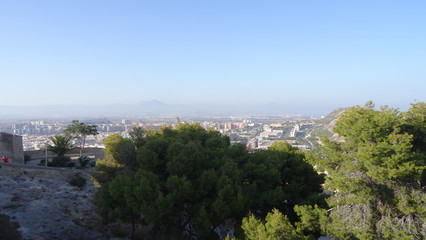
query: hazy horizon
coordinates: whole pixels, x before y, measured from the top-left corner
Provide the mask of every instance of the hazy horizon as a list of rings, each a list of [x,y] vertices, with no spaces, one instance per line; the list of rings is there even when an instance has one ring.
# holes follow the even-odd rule
[[[0,71],[1,87],[0,106],[15,106],[17,111],[26,107],[49,108],[53,105],[99,107],[121,104],[132,105],[157,100],[169,106],[197,106],[198,110],[216,112],[218,107],[225,106],[224,112],[265,112],[285,114],[326,114],[337,108],[363,104],[371,99],[378,106],[384,105],[405,110],[414,102],[425,101],[426,69],[423,65],[426,60],[426,33],[423,29],[426,22],[426,1],[359,1],[353,2],[331,1],[322,2],[282,1],[218,1],[210,2],[190,0],[186,1],[81,1],[63,2],[47,0],[34,2],[4,1],[0,3],[0,26],[2,30],[0,41]]]
[[[288,115],[308,117],[315,117],[326,116],[338,108],[346,108],[352,106],[326,107],[312,107],[312,105],[306,107],[296,106],[291,106],[288,104],[273,104],[275,103],[246,105],[230,104],[197,103],[189,104],[170,104],[156,100],[146,101],[133,104],[116,104],[94,105],[66,105],[56,104],[58,105],[8,106],[0,105],[0,119],[41,119],[60,118],[69,119],[114,118],[129,118],[133,119],[147,117],[184,117],[188,118],[199,117],[215,117],[244,116],[283,116]],[[389,105],[392,108],[397,108],[402,111],[406,110],[410,107],[410,103],[405,106],[399,107]],[[376,104],[376,108],[379,109],[381,105]],[[358,105],[364,105],[364,103]]]
[[[142,102],[132,104],[79,105],[63,105],[59,104],[55,105],[25,106],[0,106],[1,117],[25,117],[23,118],[33,117],[120,117],[168,116],[193,117],[224,116],[265,116],[292,115],[315,116],[326,115],[336,109],[319,108],[315,111],[310,111],[306,108],[287,106],[284,104],[275,104],[271,103],[267,104],[242,105],[234,104],[195,103],[191,104],[170,104],[155,100]]]

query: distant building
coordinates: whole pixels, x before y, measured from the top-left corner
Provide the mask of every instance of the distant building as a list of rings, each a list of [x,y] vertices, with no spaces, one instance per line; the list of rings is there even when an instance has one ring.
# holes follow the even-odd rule
[[[285,142],[289,143],[291,145],[297,145],[297,141],[295,140],[285,140]]]
[[[260,138],[263,139],[269,139],[273,140],[280,139],[283,135],[283,131],[281,130],[268,130],[270,131],[265,131],[260,134]]]
[[[10,162],[13,163],[19,163],[23,164],[24,162],[24,158],[23,143],[22,136],[14,135],[2,132],[0,132],[0,156],[4,155],[8,157]]]
[[[311,150],[311,147],[308,145],[292,145],[292,146],[297,148],[302,151],[307,151]]]
[[[218,130],[224,130],[241,129],[247,127],[247,123],[243,122],[234,123],[228,122],[230,123],[217,123],[215,128]]]
[[[298,132],[300,131],[300,127],[299,124],[296,124],[292,129],[290,133],[290,137],[296,137]]]
[[[110,125],[108,126],[107,127],[107,132],[123,132],[125,129],[125,127],[121,125]]]
[[[246,146],[248,150],[253,150],[258,148],[258,139],[256,138],[252,138],[254,139],[249,140]]]

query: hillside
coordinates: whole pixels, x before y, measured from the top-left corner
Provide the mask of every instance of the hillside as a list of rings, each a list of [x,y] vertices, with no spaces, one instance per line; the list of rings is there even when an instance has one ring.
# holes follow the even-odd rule
[[[109,230],[107,226],[101,224],[101,218],[95,213],[92,201],[95,189],[91,184],[88,184],[82,189],[72,186],[66,180],[43,178],[38,178],[23,176],[8,176],[4,174],[0,176],[0,213],[9,216],[11,222],[17,222],[19,226],[18,230],[24,239],[39,240],[50,239],[73,240],[94,240],[111,239]]]
[[[334,140],[338,141],[342,139],[336,134],[333,131],[334,128],[337,120],[340,116],[343,113],[348,109],[346,108],[338,108],[323,118],[315,121],[315,125],[306,137],[306,138],[312,142],[315,148],[319,148],[321,144],[321,137],[326,136],[333,140]]]

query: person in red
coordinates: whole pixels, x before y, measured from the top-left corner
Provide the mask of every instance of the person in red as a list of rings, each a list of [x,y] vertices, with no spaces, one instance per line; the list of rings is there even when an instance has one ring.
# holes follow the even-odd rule
[[[2,156],[2,159],[4,163],[9,163],[9,159],[5,156]]]

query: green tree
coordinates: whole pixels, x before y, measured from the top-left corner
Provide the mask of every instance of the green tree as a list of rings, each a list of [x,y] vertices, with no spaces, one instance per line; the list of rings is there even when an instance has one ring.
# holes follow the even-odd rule
[[[286,239],[293,240],[313,240],[318,239],[318,237],[325,233],[325,229],[321,229],[321,223],[327,222],[327,217],[326,210],[320,208],[316,205],[314,206],[306,205],[300,206],[296,205],[294,210],[296,211],[300,221],[292,223],[287,216],[283,214],[277,209],[273,209],[272,212],[268,213],[264,221],[256,217],[252,214],[242,220],[242,228],[245,234],[244,239],[249,240],[282,240]]]
[[[118,152],[118,143],[124,139],[120,134],[116,133],[109,136],[105,139],[104,144],[105,145],[104,152],[105,158],[101,160],[96,161],[96,172],[92,173],[94,184],[98,186],[105,184],[119,174],[123,169],[124,165],[119,163],[114,157]]]
[[[242,228],[244,231],[246,240],[304,240],[308,238],[303,235],[291,224],[290,220],[277,209],[273,209],[271,213],[268,213],[266,217],[264,222],[258,219],[252,215],[248,217],[243,219],[242,224]]]
[[[75,148],[71,142],[71,136],[67,135],[58,135],[60,136],[56,136],[48,138],[53,143],[48,145],[48,150],[57,154],[57,156],[53,158],[52,162],[48,162],[48,165],[54,167],[65,167],[69,163],[70,159],[69,157],[65,156],[65,154],[71,151]]]
[[[174,236],[196,237],[200,239],[217,239],[216,229],[227,221],[239,222],[250,211],[265,215],[274,207],[282,209],[293,208],[294,204],[305,202],[314,202],[321,189],[322,177],[317,175],[311,166],[303,162],[303,155],[299,152],[286,153],[285,151],[263,151],[253,154],[248,153],[245,147],[238,144],[231,146],[229,138],[213,130],[206,130],[198,124],[179,123],[176,128],[164,127],[158,131],[148,132],[138,129],[130,134],[132,138],[128,139],[117,135],[107,138],[105,152],[106,158],[97,165],[99,171],[95,177],[101,186],[98,196],[98,207],[107,216],[129,221],[125,216],[115,212],[128,211],[136,217],[135,222],[140,223],[144,222],[153,226],[151,236],[154,240]],[[309,175],[304,178],[299,175]]]
[[[426,205],[425,180],[426,158],[425,144],[426,134],[426,103],[416,103],[406,112],[402,113],[395,109],[383,107],[379,110],[374,110],[374,105],[370,102],[363,107],[357,106],[349,109],[337,121],[334,131],[344,137],[344,141],[338,142],[323,139],[324,145],[320,154],[312,160],[319,168],[327,172],[326,187],[335,193],[327,200],[330,206],[328,230],[330,235],[343,239],[426,239]]]
[[[316,239],[327,234],[328,218],[327,210],[319,207],[315,204],[314,206],[310,205],[296,205],[294,208],[299,220],[295,224],[297,231],[303,235],[311,238]]]
[[[83,152],[86,140],[86,137],[90,135],[97,135],[98,133],[96,125],[87,125],[83,123],[81,123],[77,120],[73,120],[71,125],[68,125],[64,131],[65,135],[69,135],[74,139],[75,139],[79,146],[80,152],[80,156],[81,158]]]
[[[197,236],[207,239],[214,235],[213,230],[227,219],[232,218],[236,211],[241,211],[241,207],[246,205],[239,202],[245,200],[239,187],[240,173],[227,155],[230,148],[228,137],[221,135],[214,131],[207,131],[199,125],[181,123],[176,129],[164,127],[159,131],[146,133],[140,129],[136,129],[128,140],[119,136],[109,137],[106,142],[106,159],[100,162],[104,175],[97,176],[102,186],[99,196],[100,207],[111,217],[116,217],[125,220],[124,216],[112,215],[110,209],[126,209],[136,214],[143,215],[143,220],[154,226],[152,233],[153,238],[184,234],[191,236]],[[106,175],[112,176],[112,180],[102,177]]]
[[[57,156],[63,156],[67,153],[75,149],[71,141],[72,139],[72,137],[67,135],[60,135],[58,136],[54,136],[49,138],[52,143],[48,145],[48,150],[57,154]]]
[[[316,173],[311,165],[305,162],[305,156],[303,152],[284,142],[275,142],[268,150],[258,151],[248,155],[247,161],[242,163],[245,187],[249,193],[250,205],[250,211],[263,219],[271,209],[276,208],[286,215],[293,222],[297,220],[297,216],[293,209],[296,204],[306,204],[310,205],[317,204],[324,206],[326,205],[323,198],[320,194],[322,193],[322,189],[321,185],[324,181],[324,176]]]
[[[101,214],[105,215],[107,220],[114,220],[119,219],[132,224],[131,239],[134,239],[134,235],[136,222],[141,216],[131,208],[128,203],[127,199],[131,199],[132,181],[131,177],[127,175],[120,174],[107,184],[103,186],[97,194],[96,203],[99,207]]]

